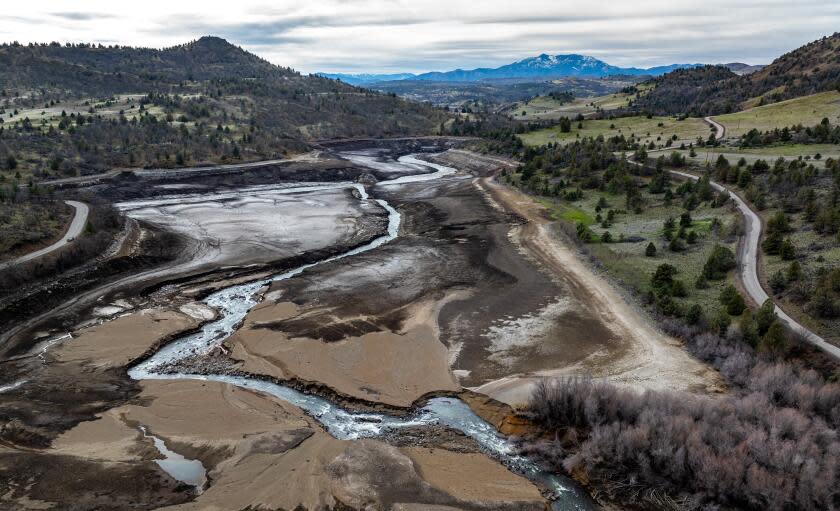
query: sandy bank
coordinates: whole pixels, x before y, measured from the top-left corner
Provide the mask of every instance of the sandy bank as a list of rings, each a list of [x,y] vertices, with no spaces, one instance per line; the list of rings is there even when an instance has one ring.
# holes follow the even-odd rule
[[[435,391],[456,391],[459,387],[448,367],[446,347],[440,343],[437,333],[437,313],[441,305],[446,302],[445,298],[439,301],[430,300],[413,305],[406,310],[406,316],[411,319],[396,330],[381,330],[371,325],[373,331],[332,342],[304,337],[291,337],[273,328],[304,313],[292,303],[265,301],[249,313],[245,323],[229,341],[233,348],[232,357],[243,362],[242,369],[253,374],[262,374],[279,378],[293,378],[324,383],[340,393],[370,401],[396,406],[408,406],[425,394]],[[361,316],[343,320],[363,323],[369,319]]]
[[[125,366],[165,340],[179,333],[197,326],[199,321],[189,315],[169,310],[157,309],[149,309],[125,315],[104,323],[83,329],[74,334],[74,338],[63,342],[53,351],[48,354],[63,363],[75,362],[101,369]]]

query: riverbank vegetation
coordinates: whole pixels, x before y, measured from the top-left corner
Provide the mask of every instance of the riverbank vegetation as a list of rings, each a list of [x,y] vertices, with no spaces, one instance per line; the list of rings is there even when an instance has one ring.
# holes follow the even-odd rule
[[[526,411],[544,432],[540,439],[525,443],[524,450],[560,470],[564,470],[588,483],[598,496],[646,509],[686,509],[815,510],[836,508],[840,497],[840,442],[837,434],[840,427],[840,384],[825,381],[818,373],[793,363],[770,361],[737,340],[727,340],[713,334],[689,331],[686,337],[689,350],[718,369],[731,383],[730,393],[716,398],[678,393],[649,391],[644,393],[584,379],[548,380],[538,383]]]
[[[538,426],[539,433],[523,443],[523,451],[585,483],[597,497],[644,509],[832,509],[840,504],[837,430],[840,425],[840,375],[836,364],[819,351],[793,337],[776,319],[771,301],[751,309],[734,284],[735,253],[742,222],[727,193],[717,193],[710,185],[710,179],[734,186],[750,200],[773,196],[763,207],[770,212],[765,260],[786,260],[784,278],[803,279],[802,266],[794,264],[803,250],[793,238],[796,228],[791,211],[804,216],[807,203],[814,219],[806,232],[832,228],[837,193],[834,160],[820,170],[803,159],[776,163],[730,163],[724,158],[707,168],[693,167],[686,150],[652,157],[637,141],[620,136],[598,137],[521,148],[519,169],[503,174],[503,180],[535,196],[558,222],[560,229],[612,278],[621,282],[646,304],[669,333],[682,339],[693,354],[717,369],[730,385],[726,395],[713,397],[663,391],[637,392],[610,384],[581,379],[546,380],[537,387],[525,412]],[[830,271],[808,277],[822,284],[822,293],[808,287],[811,299],[832,303],[839,288]],[[679,181],[666,172],[670,169],[692,170],[702,177],[697,181]],[[629,163],[621,152],[631,153],[643,166]]]
[[[720,308],[717,314],[697,322],[699,308],[689,308],[681,318],[665,321],[671,332],[683,339],[694,354],[720,371],[732,388],[723,399],[651,391],[641,395],[606,384],[575,380],[544,382],[534,394],[528,411],[551,440],[528,442],[525,450],[587,482],[606,498],[653,509],[830,509],[838,506],[840,474],[836,460],[840,419],[840,387],[836,365],[814,350],[790,338],[773,314],[770,301],[755,311],[749,311],[735,288],[728,285],[719,293]],[[803,311],[821,315],[823,321],[837,314],[838,289],[835,261],[826,259],[836,248],[837,168],[830,160],[822,171],[800,160],[786,162],[731,165],[722,158],[708,171],[711,178],[734,187],[762,208],[768,230],[762,247],[767,274],[784,304],[797,296]],[[657,266],[650,283],[660,312],[667,314],[673,299],[684,294],[688,286],[679,276],[685,264]],[[718,244],[703,267],[703,277],[708,283],[734,267],[734,253]],[[808,369],[805,362],[816,365],[819,371]]]

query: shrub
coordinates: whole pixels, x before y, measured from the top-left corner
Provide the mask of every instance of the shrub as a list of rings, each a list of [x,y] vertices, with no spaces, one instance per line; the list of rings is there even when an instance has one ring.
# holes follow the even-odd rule
[[[670,294],[675,297],[686,297],[688,294],[685,284],[680,280],[675,279],[672,283],[671,288]]]
[[[775,310],[775,306],[772,300],[768,298],[761,306],[755,314],[755,320],[759,335],[764,335],[769,329],[772,324],[776,321]]]
[[[725,310],[720,310],[717,315],[713,318],[711,322],[711,326],[712,330],[716,332],[720,335],[725,335],[726,332],[731,323],[731,319]]]
[[[686,312],[684,320],[690,325],[695,325],[699,323],[703,318],[703,311],[700,305],[695,303],[690,306]]]
[[[686,240],[689,244],[696,244],[698,239],[696,232],[692,230],[693,231],[689,231],[687,235]]]
[[[657,252],[656,246],[651,242],[647,245],[645,252],[646,257],[655,257]]]
[[[560,471],[579,474],[609,497],[638,509],[670,510],[679,509],[809,510],[836,509],[840,496],[840,441],[836,432],[840,424],[840,385],[826,381],[814,372],[784,363],[767,362],[744,344],[735,344],[710,334],[688,336],[688,347],[701,358],[711,362],[731,383],[731,392],[723,396],[709,397],[679,392],[657,391],[637,392],[628,388],[581,378],[542,380],[535,387],[525,412],[542,431],[538,439],[525,442],[522,450]],[[769,331],[761,343],[769,342]]]
[[[669,295],[674,281],[673,277],[678,273],[677,269],[671,265],[666,263],[658,266],[651,278],[651,287],[657,295]]]
[[[680,252],[685,250],[685,245],[681,238],[675,237],[670,241],[668,246],[670,251],[675,252]]]
[[[798,261],[792,262],[787,271],[786,276],[787,281],[792,282],[798,281],[801,277],[801,267]]]
[[[774,294],[780,293],[786,289],[787,285],[787,280],[784,274],[779,270],[772,275],[769,281],[769,284]]]
[[[720,302],[725,306],[727,313],[733,316],[739,316],[744,310],[746,306],[743,298],[734,286],[730,284],[723,289],[720,295]]]
[[[787,347],[787,336],[783,326],[777,321],[772,323],[767,331],[762,338],[759,348],[764,351],[776,354],[784,352]]]
[[[789,261],[795,259],[796,255],[794,246],[789,237],[782,242],[779,250],[779,254],[783,260],[787,260]]]
[[[720,245],[716,245],[713,250],[704,266],[703,275],[707,280],[720,280],[726,277],[726,273],[730,270],[734,269],[737,265],[734,253],[727,247]]]

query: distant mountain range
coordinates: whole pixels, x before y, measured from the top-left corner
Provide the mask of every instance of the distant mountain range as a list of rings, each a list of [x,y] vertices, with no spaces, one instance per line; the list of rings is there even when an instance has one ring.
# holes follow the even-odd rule
[[[415,78],[418,75],[411,73],[381,74],[356,74],[334,73],[317,73],[317,75],[327,78],[339,80],[351,85],[365,85],[378,82],[407,80]]]
[[[699,67],[703,64],[676,64],[646,68],[624,68],[610,65],[594,57],[574,54],[564,55],[552,55],[542,54],[536,57],[527,58],[510,64],[495,68],[480,68],[468,70],[459,69],[445,72],[430,72],[416,75],[411,73],[393,74],[340,74],[318,73],[322,76],[341,80],[352,85],[365,85],[377,82],[407,80],[452,82],[465,82],[500,79],[545,79],[559,77],[575,77],[596,78],[619,75],[636,76],[643,75],[658,76],[677,69]]]

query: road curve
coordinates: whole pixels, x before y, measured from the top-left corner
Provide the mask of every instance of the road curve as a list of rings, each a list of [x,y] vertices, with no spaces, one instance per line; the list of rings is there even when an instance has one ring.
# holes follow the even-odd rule
[[[713,118],[706,116],[708,117],[704,117],[704,121],[711,126],[716,127],[715,136],[715,140],[719,140],[725,137],[726,130],[725,126],[712,119]]]
[[[739,195],[715,182],[710,182],[711,186],[718,191],[726,191],[735,203],[743,216],[745,223],[744,239],[738,249],[739,277],[747,293],[753,301],[760,305],[770,298],[761,284],[758,274],[759,245],[762,229],[761,219]],[[774,301],[776,316],[794,332],[814,345],[840,360],[840,348],[828,342],[824,339],[797,322],[781,309]],[[697,181],[699,177],[695,175],[678,171],[670,171],[673,175]]]
[[[735,203],[740,211],[745,223],[745,237],[738,250],[739,276],[745,290],[751,299],[760,306],[770,297],[761,284],[758,274],[759,245],[762,232],[762,221],[756,212],[737,194],[716,182],[710,182],[711,186],[718,191],[726,191]],[[840,360],[840,348],[828,342],[823,338],[802,325],[785,313],[774,300],[774,311],[778,318],[791,330],[815,346],[836,358]],[[716,128],[715,137],[718,141],[725,136],[726,130],[725,126],[706,116],[703,121]],[[689,173],[671,170],[672,175],[693,180],[699,180],[698,176]],[[628,159],[631,164],[643,165]]]
[[[67,231],[60,240],[44,248],[24,255],[6,263],[0,264],[0,269],[23,263],[42,256],[54,251],[66,245],[81,234],[86,224],[89,213],[89,207],[84,203],[70,200],[66,200],[65,203],[71,206],[75,209],[75,214]]]

